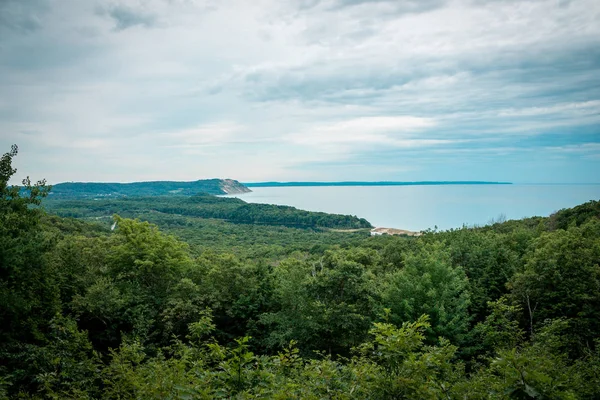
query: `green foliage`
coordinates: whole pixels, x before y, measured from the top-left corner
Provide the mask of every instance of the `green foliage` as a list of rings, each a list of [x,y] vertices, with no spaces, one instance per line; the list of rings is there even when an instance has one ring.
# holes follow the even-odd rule
[[[509,305],[507,298],[503,297],[497,301],[488,303],[491,312],[486,318],[485,322],[480,323],[476,326],[474,331],[480,334],[483,338],[483,342],[486,347],[490,349],[499,349],[514,348],[524,341],[525,332],[519,326],[519,321],[522,314],[522,309],[517,306]]]
[[[576,387],[580,385],[578,381],[578,372],[566,362],[566,357],[560,353],[554,353],[547,340],[556,341],[555,337],[550,338],[551,334],[547,334],[545,340],[537,340],[520,348],[518,347],[506,348],[497,352],[496,356],[492,358],[488,369],[479,371],[479,375],[475,380],[481,379],[488,387],[487,391],[500,398],[520,398],[524,399],[539,398],[576,399]]]
[[[567,318],[570,326],[571,351],[580,355],[597,336],[600,329],[600,220],[594,219],[578,227],[574,226],[567,230],[559,230],[543,234],[533,243],[534,251],[526,256],[525,270],[513,276],[510,285],[512,291],[511,296],[514,302],[523,308],[527,316],[528,329],[531,335],[535,334],[536,328],[547,319]]]
[[[0,398],[147,399],[387,399],[394,398],[429,399],[600,398],[600,222],[595,201],[544,218],[510,221],[479,228],[427,233],[419,238],[369,237],[367,232],[339,232],[322,227],[366,227],[368,223],[355,217],[310,213],[287,207],[249,205],[237,199],[210,196],[133,198],[43,202],[67,218],[46,214],[39,204],[48,191],[43,181],[33,186],[27,178],[22,188],[7,185],[15,172],[11,160],[18,153],[15,147],[0,160]]]
[[[57,399],[84,397],[99,395],[97,387],[99,379],[98,373],[102,369],[99,354],[94,351],[86,332],[79,331],[75,320],[58,316],[50,322],[49,343],[45,346],[39,348],[33,353],[37,355],[35,362],[40,370],[35,379],[40,383],[44,397]]]
[[[274,271],[274,285],[275,301],[278,306],[274,312],[266,313],[261,316],[262,323],[270,327],[271,334],[266,339],[267,346],[273,347],[283,346],[291,340],[297,341],[302,349],[322,350],[332,354],[345,354],[350,348],[359,344],[366,336],[374,310],[374,298],[373,275],[368,269],[373,260],[370,253],[365,251],[329,251],[320,259],[312,262],[289,260],[280,264]]]
[[[264,204],[248,204],[237,198],[217,197],[205,194],[188,197],[181,196],[171,197],[130,197],[111,199],[97,198],[93,199],[65,200],[59,200],[49,199],[44,202],[45,206],[63,217],[105,217],[116,213],[126,216],[134,216],[151,211],[169,215],[174,215],[205,219],[209,218],[225,220],[233,223],[291,227],[302,228],[327,228],[348,229],[371,228],[371,224],[365,220],[354,216],[305,211],[293,207]]]
[[[431,344],[440,336],[445,337],[455,343],[460,343],[469,326],[469,318],[468,309],[470,302],[470,295],[468,291],[468,282],[462,267],[452,267],[449,254],[439,244],[424,246],[416,252],[405,256],[404,267],[384,277],[382,300],[385,307],[389,307],[392,312],[392,321],[398,324],[415,320],[422,314],[428,314],[431,319],[431,326],[428,330],[428,340]]]
[[[361,346],[360,351],[363,356],[374,361],[382,371],[375,376],[376,382],[372,391],[375,398],[449,398],[452,386],[464,378],[461,364],[452,363],[457,348],[449,344],[448,340],[441,340],[439,347],[424,346],[425,332],[430,326],[427,315],[423,315],[414,322],[406,322],[399,328],[389,323],[375,323],[370,332],[373,336],[373,340]]]
[[[546,222],[546,226],[551,230],[555,230],[559,229],[566,230],[572,225],[581,226],[590,220],[600,218],[600,201],[591,201],[569,209],[563,209],[551,215]]]
[[[9,185],[9,181],[16,171],[12,166],[12,160],[18,153],[17,146],[12,146],[11,151],[4,154],[0,160],[0,350],[0,364],[15,372],[11,379],[16,388],[32,378],[18,373],[20,366],[19,358],[22,353],[22,346],[44,344],[51,319],[59,312],[61,307],[59,291],[55,277],[50,266],[45,259],[45,254],[51,246],[50,240],[40,228],[41,211],[36,208],[49,189],[43,180],[32,185],[29,178],[23,180],[23,188]]]
[[[188,182],[162,181],[152,182],[138,182],[122,184],[120,183],[94,183],[72,182],[58,184],[54,186],[51,193],[53,198],[62,198],[66,199],[79,198],[114,197],[127,196],[158,196],[162,195],[181,196],[195,195],[200,193],[204,193],[216,195],[222,195],[231,192],[239,192],[241,193],[249,191],[246,187],[237,181],[231,180],[211,179]]]
[[[462,268],[469,280],[469,291],[471,295],[470,311],[476,322],[482,321],[489,311],[487,307],[488,302],[494,302],[507,293],[506,284],[521,264],[520,258],[524,250],[520,244],[521,238],[519,230],[506,234],[498,234],[494,232],[479,232],[464,228],[459,230],[449,231],[434,236],[429,239],[436,242],[444,240],[450,255],[452,265]],[[524,242],[529,243],[531,236],[526,234]]]

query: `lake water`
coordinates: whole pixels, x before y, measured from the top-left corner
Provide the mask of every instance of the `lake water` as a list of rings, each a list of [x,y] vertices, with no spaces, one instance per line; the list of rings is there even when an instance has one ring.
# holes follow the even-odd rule
[[[464,225],[483,225],[503,215],[508,219],[517,219],[534,216],[547,216],[557,210],[575,206],[590,200],[600,200],[600,185],[450,185],[428,186],[312,187],[278,187],[252,188],[253,192],[234,196],[251,203],[263,203],[293,206],[305,210],[354,215],[365,218],[375,226],[420,231],[436,226],[440,229],[458,228]]]

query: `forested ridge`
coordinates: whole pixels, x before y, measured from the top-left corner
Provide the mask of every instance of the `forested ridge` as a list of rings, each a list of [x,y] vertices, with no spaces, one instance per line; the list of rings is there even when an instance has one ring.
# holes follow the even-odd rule
[[[139,196],[170,196],[193,195],[199,193],[206,193],[216,195],[242,193],[250,191],[247,187],[235,180],[227,179],[207,179],[188,182],[167,181],[121,183],[79,182],[67,182],[54,185],[50,194],[52,198],[85,198]]]
[[[355,216],[323,213],[300,210],[294,207],[265,204],[250,204],[236,198],[218,197],[208,194],[200,193],[192,196],[167,197],[163,196],[141,196],[112,199],[94,199],[46,200],[45,205],[49,210],[63,216],[81,218],[98,218],[107,217],[112,218],[113,214],[136,217],[144,213],[153,212],[163,214],[206,219],[219,219],[234,223],[307,228],[326,228],[351,229],[372,228],[371,224],[366,220]]]
[[[17,154],[16,146],[0,159],[0,398],[111,399],[212,399],[216,398],[313,399],[600,399],[600,202],[592,201],[548,216],[440,232],[429,231],[418,237],[369,236],[363,232],[351,233],[283,226],[251,225],[273,210],[262,206],[251,211],[255,217],[229,223],[227,218],[198,215],[158,207],[186,210],[190,203],[214,201],[211,197],[174,200],[159,197],[149,213],[149,199],[130,200],[134,206],[98,201],[98,211],[91,208],[92,201],[43,205],[49,189],[42,180],[33,185],[27,177],[22,188],[7,184],[15,172],[11,162]],[[104,218],[116,206],[122,214]]]

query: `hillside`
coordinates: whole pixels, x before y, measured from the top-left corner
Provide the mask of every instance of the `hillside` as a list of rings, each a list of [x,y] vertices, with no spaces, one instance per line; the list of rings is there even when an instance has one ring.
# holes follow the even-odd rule
[[[27,185],[28,196],[7,184],[14,170],[11,165],[15,150],[0,160],[0,297],[0,399],[153,399],[176,398],[209,399],[478,399],[599,399],[598,370],[600,363],[600,202],[593,201],[543,217],[440,232],[428,231],[417,237],[369,236],[367,231],[339,233],[330,229],[295,229],[278,224],[304,222],[318,225],[343,223],[346,217],[275,206],[247,204],[238,199],[207,195],[64,199],[45,199],[48,187]],[[46,211],[79,217],[83,220],[52,215]]]
[[[252,191],[236,180],[228,179],[209,179],[189,182],[165,181],[122,183],[73,182],[61,183],[52,186],[50,194],[50,198],[86,198],[109,197],[140,196],[158,196],[181,195],[188,196],[203,193],[216,195],[245,193]]]
[[[257,204],[247,203],[237,198],[224,198],[203,194],[194,196],[138,196],[134,197],[66,199],[54,198],[46,199],[43,204],[50,211],[64,217],[86,218],[90,219],[112,218],[113,214],[118,214],[125,217],[136,217],[149,212],[166,216],[180,216],[198,219],[218,219],[233,223],[292,227],[297,228],[324,228],[351,229],[372,228],[371,224],[364,219],[354,216],[305,211],[294,207],[263,204]]]

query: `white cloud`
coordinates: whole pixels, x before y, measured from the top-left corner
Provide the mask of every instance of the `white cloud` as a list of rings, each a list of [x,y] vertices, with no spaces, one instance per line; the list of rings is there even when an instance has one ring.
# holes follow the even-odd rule
[[[566,113],[572,116],[577,117],[584,115],[591,115],[600,116],[600,100],[589,101],[570,103],[560,103],[545,107],[533,107],[518,109],[509,109],[499,110],[498,116],[503,117],[511,117],[534,116],[557,114],[561,114]]]
[[[14,141],[35,155],[31,175],[94,180],[133,180],[155,176],[176,179],[221,175],[249,180],[292,179],[313,174],[301,168],[338,162],[370,177],[378,170],[371,163],[386,151],[415,154],[417,150],[460,151],[467,157],[486,150],[468,150],[474,144],[492,149],[518,149],[528,145],[543,149],[599,140],[600,110],[600,6],[596,0],[485,1],[462,0],[396,1],[327,0],[320,1],[162,0],[61,1],[61,5],[44,0],[27,3],[5,0],[0,9],[11,21],[0,18],[0,144],[5,148]],[[409,171],[392,156],[385,159],[387,171]],[[338,168],[339,179],[348,179],[355,170]],[[537,137],[537,142],[523,142],[528,137]]]
[[[161,134],[162,140],[173,143],[172,147],[178,147],[215,146],[225,145],[235,140],[236,134],[243,130],[243,126],[229,122],[222,123],[218,123],[203,125],[189,129]]]
[[[582,143],[580,144],[576,144],[561,146],[549,146],[545,148],[547,150],[564,153],[588,153],[586,152],[600,153],[600,143]]]
[[[430,119],[411,116],[400,116],[398,117],[365,117],[346,120],[326,125],[312,127],[307,131],[288,135],[287,139],[294,144],[318,146],[325,145],[352,145],[356,146],[373,145],[390,145],[400,147],[417,147],[443,143],[447,141],[428,139],[416,139],[405,136],[417,130],[435,126],[435,122]]]

